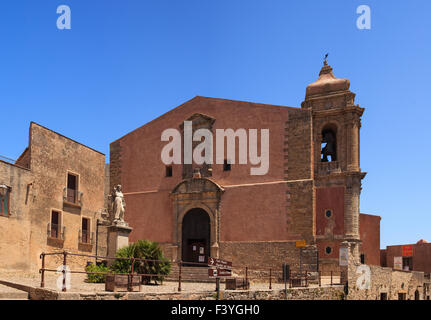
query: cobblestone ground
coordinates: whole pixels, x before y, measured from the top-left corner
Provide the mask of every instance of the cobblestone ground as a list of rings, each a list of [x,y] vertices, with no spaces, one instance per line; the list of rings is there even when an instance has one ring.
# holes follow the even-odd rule
[[[72,274],[70,283],[72,287],[67,292],[105,292],[105,284],[95,284],[86,282],[86,274]],[[0,279],[34,287],[40,287],[40,274],[19,274],[14,273],[4,274],[0,274]],[[142,285],[141,292],[150,293],[173,293],[178,292],[178,282],[166,281],[162,284],[156,285]],[[198,283],[182,282],[181,286],[182,292],[192,292],[215,291],[215,283]],[[58,291],[62,291],[57,286],[57,281],[62,282],[62,274],[47,272],[45,276],[45,288]],[[269,290],[269,283],[263,283],[251,282],[250,287],[251,290]],[[280,283],[272,283],[272,290],[280,290],[284,289],[284,284]],[[220,289],[225,290],[225,286],[223,282]],[[315,287],[318,285],[310,285],[310,287]]]

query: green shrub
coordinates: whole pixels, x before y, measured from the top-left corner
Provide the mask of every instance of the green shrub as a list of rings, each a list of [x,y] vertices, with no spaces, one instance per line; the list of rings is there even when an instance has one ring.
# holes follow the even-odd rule
[[[171,270],[171,264],[169,260],[165,258],[161,249],[158,243],[145,240],[140,240],[132,244],[117,251],[116,257],[127,258],[133,257],[136,258],[152,260],[161,260],[159,261],[134,261],[134,272],[141,274],[158,274],[158,276],[143,276],[143,284],[149,284],[153,279],[157,285],[157,281],[163,281],[165,275],[169,274]],[[114,272],[119,273],[129,273],[131,270],[131,261],[127,260],[117,259],[111,267]]]
[[[90,263],[86,268],[86,272],[103,272],[107,273],[111,271],[110,270],[107,266],[101,265],[96,265],[92,263]],[[87,274],[87,281],[91,283],[105,283],[106,276],[102,274]]]

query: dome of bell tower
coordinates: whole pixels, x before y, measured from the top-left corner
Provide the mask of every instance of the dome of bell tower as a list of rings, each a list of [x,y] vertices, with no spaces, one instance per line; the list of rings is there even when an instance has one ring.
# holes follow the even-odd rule
[[[344,79],[336,78],[332,72],[332,67],[328,64],[325,58],[324,65],[319,74],[319,78],[314,82],[310,84],[306,87],[306,100],[310,97],[325,95],[342,91],[348,91],[350,86],[350,82],[348,79]]]

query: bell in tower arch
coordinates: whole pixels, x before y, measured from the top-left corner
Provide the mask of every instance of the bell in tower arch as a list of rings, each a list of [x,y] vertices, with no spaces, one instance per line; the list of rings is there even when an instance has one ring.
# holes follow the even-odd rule
[[[322,148],[321,152],[322,156],[322,162],[329,162],[336,161],[336,135],[332,130],[328,129],[322,132],[322,145],[327,144]],[[329,159],[330,156],[330,161]]]

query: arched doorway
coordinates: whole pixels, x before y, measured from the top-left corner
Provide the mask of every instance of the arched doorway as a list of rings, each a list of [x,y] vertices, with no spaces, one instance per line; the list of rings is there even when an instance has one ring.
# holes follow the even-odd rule
[[[207,263],[210,250],[210,219],[206,211],[200,208],[195,208],[188,211],[185,215],[182,222],[182,261],[187,262],[192,262]]]

